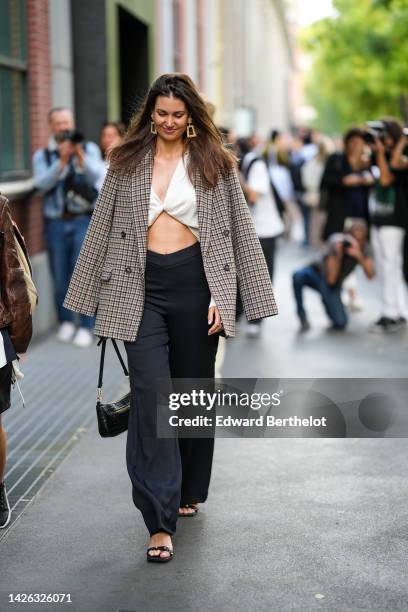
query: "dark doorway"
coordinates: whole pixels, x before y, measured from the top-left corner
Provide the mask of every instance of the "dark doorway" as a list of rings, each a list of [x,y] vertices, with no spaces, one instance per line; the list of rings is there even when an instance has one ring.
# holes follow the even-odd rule
[[[79,130],[84,133],[87,140],[99,142],[99,132],[102,124],[108,116],[107,53],[106,28],[106,18],[105,3],[98,0],[71,0],[72,32],[74,79],[75,111],[76,123]]]
[[[142,22],[122,8],[118,8],[119,14],[120,68],[121,117],[122,120],[127,124],[131,116],[140,106],[147,92],[149,84],[148,77],[148,27]]]

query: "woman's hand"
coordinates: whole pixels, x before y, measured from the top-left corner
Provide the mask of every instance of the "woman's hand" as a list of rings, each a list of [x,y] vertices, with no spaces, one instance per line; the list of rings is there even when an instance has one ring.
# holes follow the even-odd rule
[[[208,330],[208,335],[211,335],[220,331],[223,329],[223,325],[219,311],[217,306],[211,306],[208,310],[208,324],[214,323]]]

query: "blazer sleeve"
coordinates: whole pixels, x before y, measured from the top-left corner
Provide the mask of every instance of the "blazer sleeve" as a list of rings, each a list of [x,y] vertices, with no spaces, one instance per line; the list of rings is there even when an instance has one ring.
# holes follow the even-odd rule
[[[101,273],[107,250],[112,222],[118,177],[112,170],[108,170],[102,187],[97,199],[90,223],[76,264],[64,302],[64,306],[73,311],[92,316],[97,311],[101,281]]]
[[[230,211],[231,221],[231,232],[238,285],[245,314],[248,320],[252,320],[276,315],[278,311],[270,278],[262,248],[256,232],[254,224],[239,181],[237,170],[233,167],[228,177]]]

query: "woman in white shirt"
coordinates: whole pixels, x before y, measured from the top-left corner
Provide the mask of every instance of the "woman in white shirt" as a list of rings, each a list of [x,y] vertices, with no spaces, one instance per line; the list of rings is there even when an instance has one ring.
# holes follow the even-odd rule
[[[248,201],[257,234],[259,238],[266,261],[271,281],[273,280],[275,260],[276,240],[284,231],[284,224],[278,209],[272,186],[269,166],[264,159],[258,157],[250,163],[246,184]],[[248,325],[247,335],[251,337],[256,337],[260,334],[262,319],[257,320],[252,320]]]

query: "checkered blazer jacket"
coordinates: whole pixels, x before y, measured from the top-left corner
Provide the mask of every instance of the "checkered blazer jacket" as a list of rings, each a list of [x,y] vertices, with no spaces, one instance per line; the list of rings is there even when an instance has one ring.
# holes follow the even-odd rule
[[[144,281],[147,243],[148,213],[152,176],[153,156],[150,150],[131,173],[121,176],[109,169],[97,201],[91,220],[64,302],[66,308],[87,315],[96,315],[95,335],[131,341],[136,339],[144,308]],[[218,307],[224,327],[224,337],[235,336],[236,297],[238,284],[245,314],[249,321],[277,314],[275,299],[264,256],[239,181],[237,171],[233,169],[226,178],[220,177],[214,188],[206,188],[197,173],[194,183],[196,194],[200,242],[204,268],[210,291]]]

